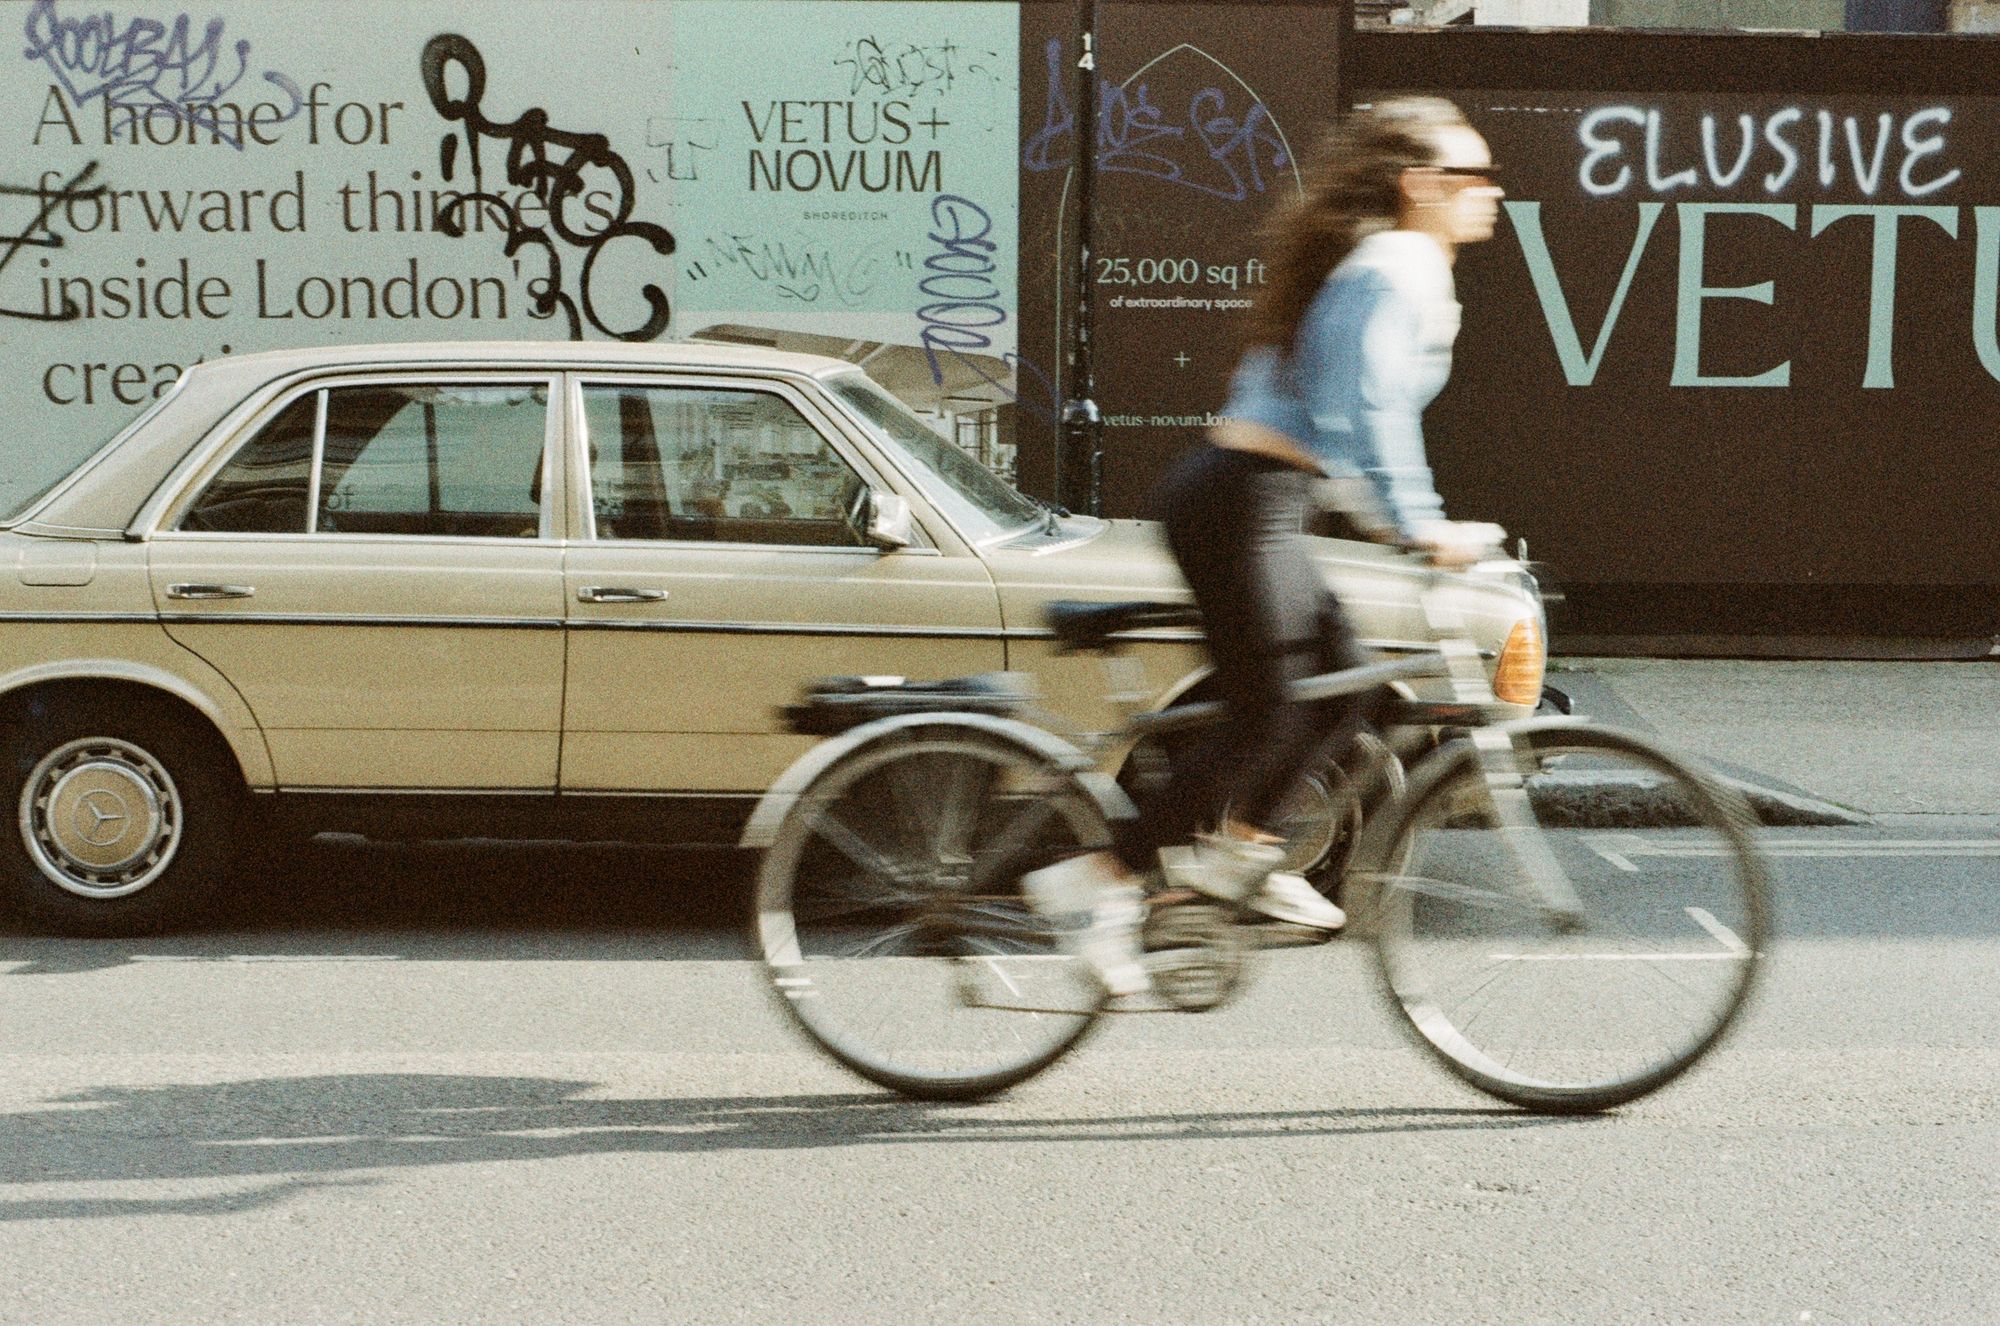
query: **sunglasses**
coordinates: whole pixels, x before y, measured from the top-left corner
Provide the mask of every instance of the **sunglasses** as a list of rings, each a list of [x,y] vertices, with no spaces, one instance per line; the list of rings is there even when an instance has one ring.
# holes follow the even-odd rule
[[[1489,183],[1498,183],[1503,175],[1503,168],[1496,163],[1481,166],[1459,165],[1448,165],[1432,166],[1427,168],[1440,174],[1468,179],[1484,180]]]

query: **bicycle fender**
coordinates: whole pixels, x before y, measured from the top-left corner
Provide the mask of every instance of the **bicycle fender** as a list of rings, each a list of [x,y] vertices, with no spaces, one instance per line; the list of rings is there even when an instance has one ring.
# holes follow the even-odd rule
[[[975,729],[1022,747],[1038,757],[1069,771],[1109,823],[1136,818],[1137,811],[1125,790],[1100,770],[1076,747],[1039,727],[1014,719],[970,713],[947,712],[899,715],[873,721],[818,743],[780,774],[759,801],[744,828],[738,846],[764,851],[774,844],[780,826],[809,785],[836,762],[875,741],[913,727],[955,727]]]

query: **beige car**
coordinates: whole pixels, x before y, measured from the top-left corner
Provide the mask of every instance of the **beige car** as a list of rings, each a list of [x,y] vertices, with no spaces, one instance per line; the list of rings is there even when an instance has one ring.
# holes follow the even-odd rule
[[[735,346],[499,343],[326,348],[225,358],[193,367],[148,412],[71,474],[0,520],[0,724],[15,831],[0,835],[0,885],[10,906],[66,930],[154,927],[193,907],[223,878],[233,849],[297,831],[730,839],[757,795],[809,742],[780,729],[774,711],[810,679],[845,673],[934,678],[1003,669],[1037,673],[1055,709],[1077,724],[1110,723],[1097,661],[1055,653],[1039,616],[1045,601],[1186,596],[1149,525],[1062,515],[1020,494],[969,459],[848,362]],[[1475,634],[1525,709],[1537,699],[1542,665],[1541,612],[1531,579],[1502,564],[1462,593]],[[1376,549],[1327,540],[1324,564],[1365,635],[1385,652],[1425,646],[1410,570]],[[1199,693],[1205,660],[1197,637],[1164,632],[1135,649],[1161,706]]]

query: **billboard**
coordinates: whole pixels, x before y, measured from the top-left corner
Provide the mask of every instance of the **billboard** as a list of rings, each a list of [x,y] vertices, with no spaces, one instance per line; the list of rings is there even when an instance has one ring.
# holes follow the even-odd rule
[[[1464,314],[1453,379],[1426,419],[1439,486],[1453,512],[1501,520],[1552,565],[1569,596],[1569,635],[1768,637],[1775,647],[1819,651],[1813,637],[1932,636],[1945,652],[1984,653],[2000,622],[2000,550],[1988,514],[2000,499],[2000,338],[2000,100],[1976,92],[1984,43],[1938,39],[1573,35],[1536,42],[1543,80],[1521,87],[1526,33],[1365,44],[1357,100],[1396,86],[1439,89],[1462,104],[1506,167],[1504,219],[1495,239],[1462,254],[1456,273]]]
[[[555,6],[360,0],[332,11],[315,0],[212,0],[190,7],[38,0],[0,12],[13,28],[0,72],[0,391],[9,419],[0,454],[0,507],[61,473],[167,387],[183,366],[213,355],[311,343],[506,338],[654,339],[705,333],[873,356],[868,368],[945,423],[951,407],[985,413],[1010,394],[1016,299],[1018,7],[984,0],[600,0]],[[933,374],[930,344],[964,344],[966,327],[978,329],[981,352]]]

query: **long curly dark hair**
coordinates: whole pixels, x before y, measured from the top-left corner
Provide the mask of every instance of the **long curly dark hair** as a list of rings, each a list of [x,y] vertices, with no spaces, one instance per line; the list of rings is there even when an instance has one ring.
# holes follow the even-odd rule
[[[1247,345],[1292,349],[1303,317],[1331,271],[1368,235],[1396,227],[1400,206],[1399,180],[1407,168],[1437,164],[1440,158],[1439,138],[1444,130],[1469,124],[1453,103],[1436,97],[1403,96],[1385,99],[1345,117],[1321,141],[1305,173],[1303,193],[1274,211],[1261,235],[1271,272],[1250,311]]]

